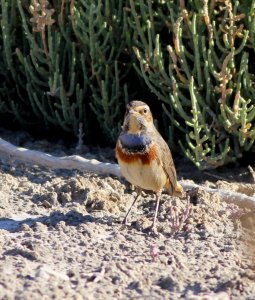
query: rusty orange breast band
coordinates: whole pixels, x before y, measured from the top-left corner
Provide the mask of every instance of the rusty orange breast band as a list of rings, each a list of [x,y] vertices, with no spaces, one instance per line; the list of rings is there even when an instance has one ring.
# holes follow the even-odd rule
[[[148,151],[142,152],[141,153],[137,152],[134,153],[123,150],[120,144],[121,143],[117,143],[116,148],[116,152],[117,158],[121,161],[125,163],[131,163],[141,160],[142,164],[150,164],[153,160],[157,159],[157,150],[155,145],[152,145],[148,147]]]

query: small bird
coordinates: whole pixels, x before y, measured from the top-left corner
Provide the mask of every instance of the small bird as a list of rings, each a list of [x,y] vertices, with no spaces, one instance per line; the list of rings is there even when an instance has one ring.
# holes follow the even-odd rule
[[[164,187],[170,195],[182,197],[183,193],[183,188],[177,181],[176,172],[171,153],[169,147],[155,127],[153,121],[153,117],[149,107],[145,102],[135,100],[130,102],[127,106],[122,130],[116,144],[116,157],[122,173],[126,180],[137,187],[138,192],[123,221],[123,224],[127,224],[127,218],[133,206],[140,196],[142,190],[147,190],[155,192],[156,196],[156,208],[151,230],[157,234],[156,225],[157,215],[162,191]]]

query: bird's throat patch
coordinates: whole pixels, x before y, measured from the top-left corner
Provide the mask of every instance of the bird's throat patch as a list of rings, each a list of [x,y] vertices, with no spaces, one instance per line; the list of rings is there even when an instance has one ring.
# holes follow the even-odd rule
[[[125,163],[132,163],[137,161],[141,161],[143,165],[144,164],[150,164],[153,160],[157,159],[157,150],[155,145],[152,145],[148,147],[146,151],[140,152],[133,152],[127,151],[121,146],[120,142],[118,142],[116,148],[116,155],[118,160]]]
[[[152,141],[150,137],[150,136],[142,134],[139,135],[135,134],[124,133],[119,137],[119,141],[123,150],[126,152],[135,153],[141,153],[146,152],[149,146],[151,145]]]

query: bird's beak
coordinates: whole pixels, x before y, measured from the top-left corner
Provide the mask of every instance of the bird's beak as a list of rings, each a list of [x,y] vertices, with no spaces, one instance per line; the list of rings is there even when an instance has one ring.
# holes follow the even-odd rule
[[[127,112],[130,114],[134,114],[135,112],[135,110],[131,109]]]
[[[136,111],[132,109],[131,108],[128,112],[128,114],[125,119],[124,125],[128,125],[125,127],[128,128],[128,132],[131,134],[135,134],[139,133],[144,126],[145,126],[144,121],[144,120],[140,114]]]

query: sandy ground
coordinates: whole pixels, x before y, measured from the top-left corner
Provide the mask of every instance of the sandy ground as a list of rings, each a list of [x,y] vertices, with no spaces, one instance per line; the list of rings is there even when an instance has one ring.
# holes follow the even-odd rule
[[[130,215],[130,225],[124,228],[120,222],[136,194],[127,183],[111,177],[101,177],[94,174],[83,174],[79,172],[62,170],[55,171],[11,161],[5,157],[0,159],[0,299],[223,299],[255,299],[255,265],[254,258],[255,246],[253,242],[254,222],[254,215],[248,210],[221,201],[218,196],[199,191],[192,198],[192,211],[185,222],[179,227],[174,217],[184,218],[187,207],[187,199],[177,199],[164,194],[161,201],[158,226],[159,236],[155,237],[146,232],[153,218],[155,199],[152,194],[145,194]],[[211,187],[219,187],[255,196],[255,185],[250,183],[250,176],[245,168],[227,169],[201,174],[186,162],[177,161],[177,169],[180,176]],[[53,145],[45,141],[29,141],[28,137],[4,135],[0,135],[19,145],[61,155],[70,154],[62,144]],[[97,152],[97,159],[111,160],[113,152],[101,150]],[[87,153],[86,157],[93,157],[92,153]]]

